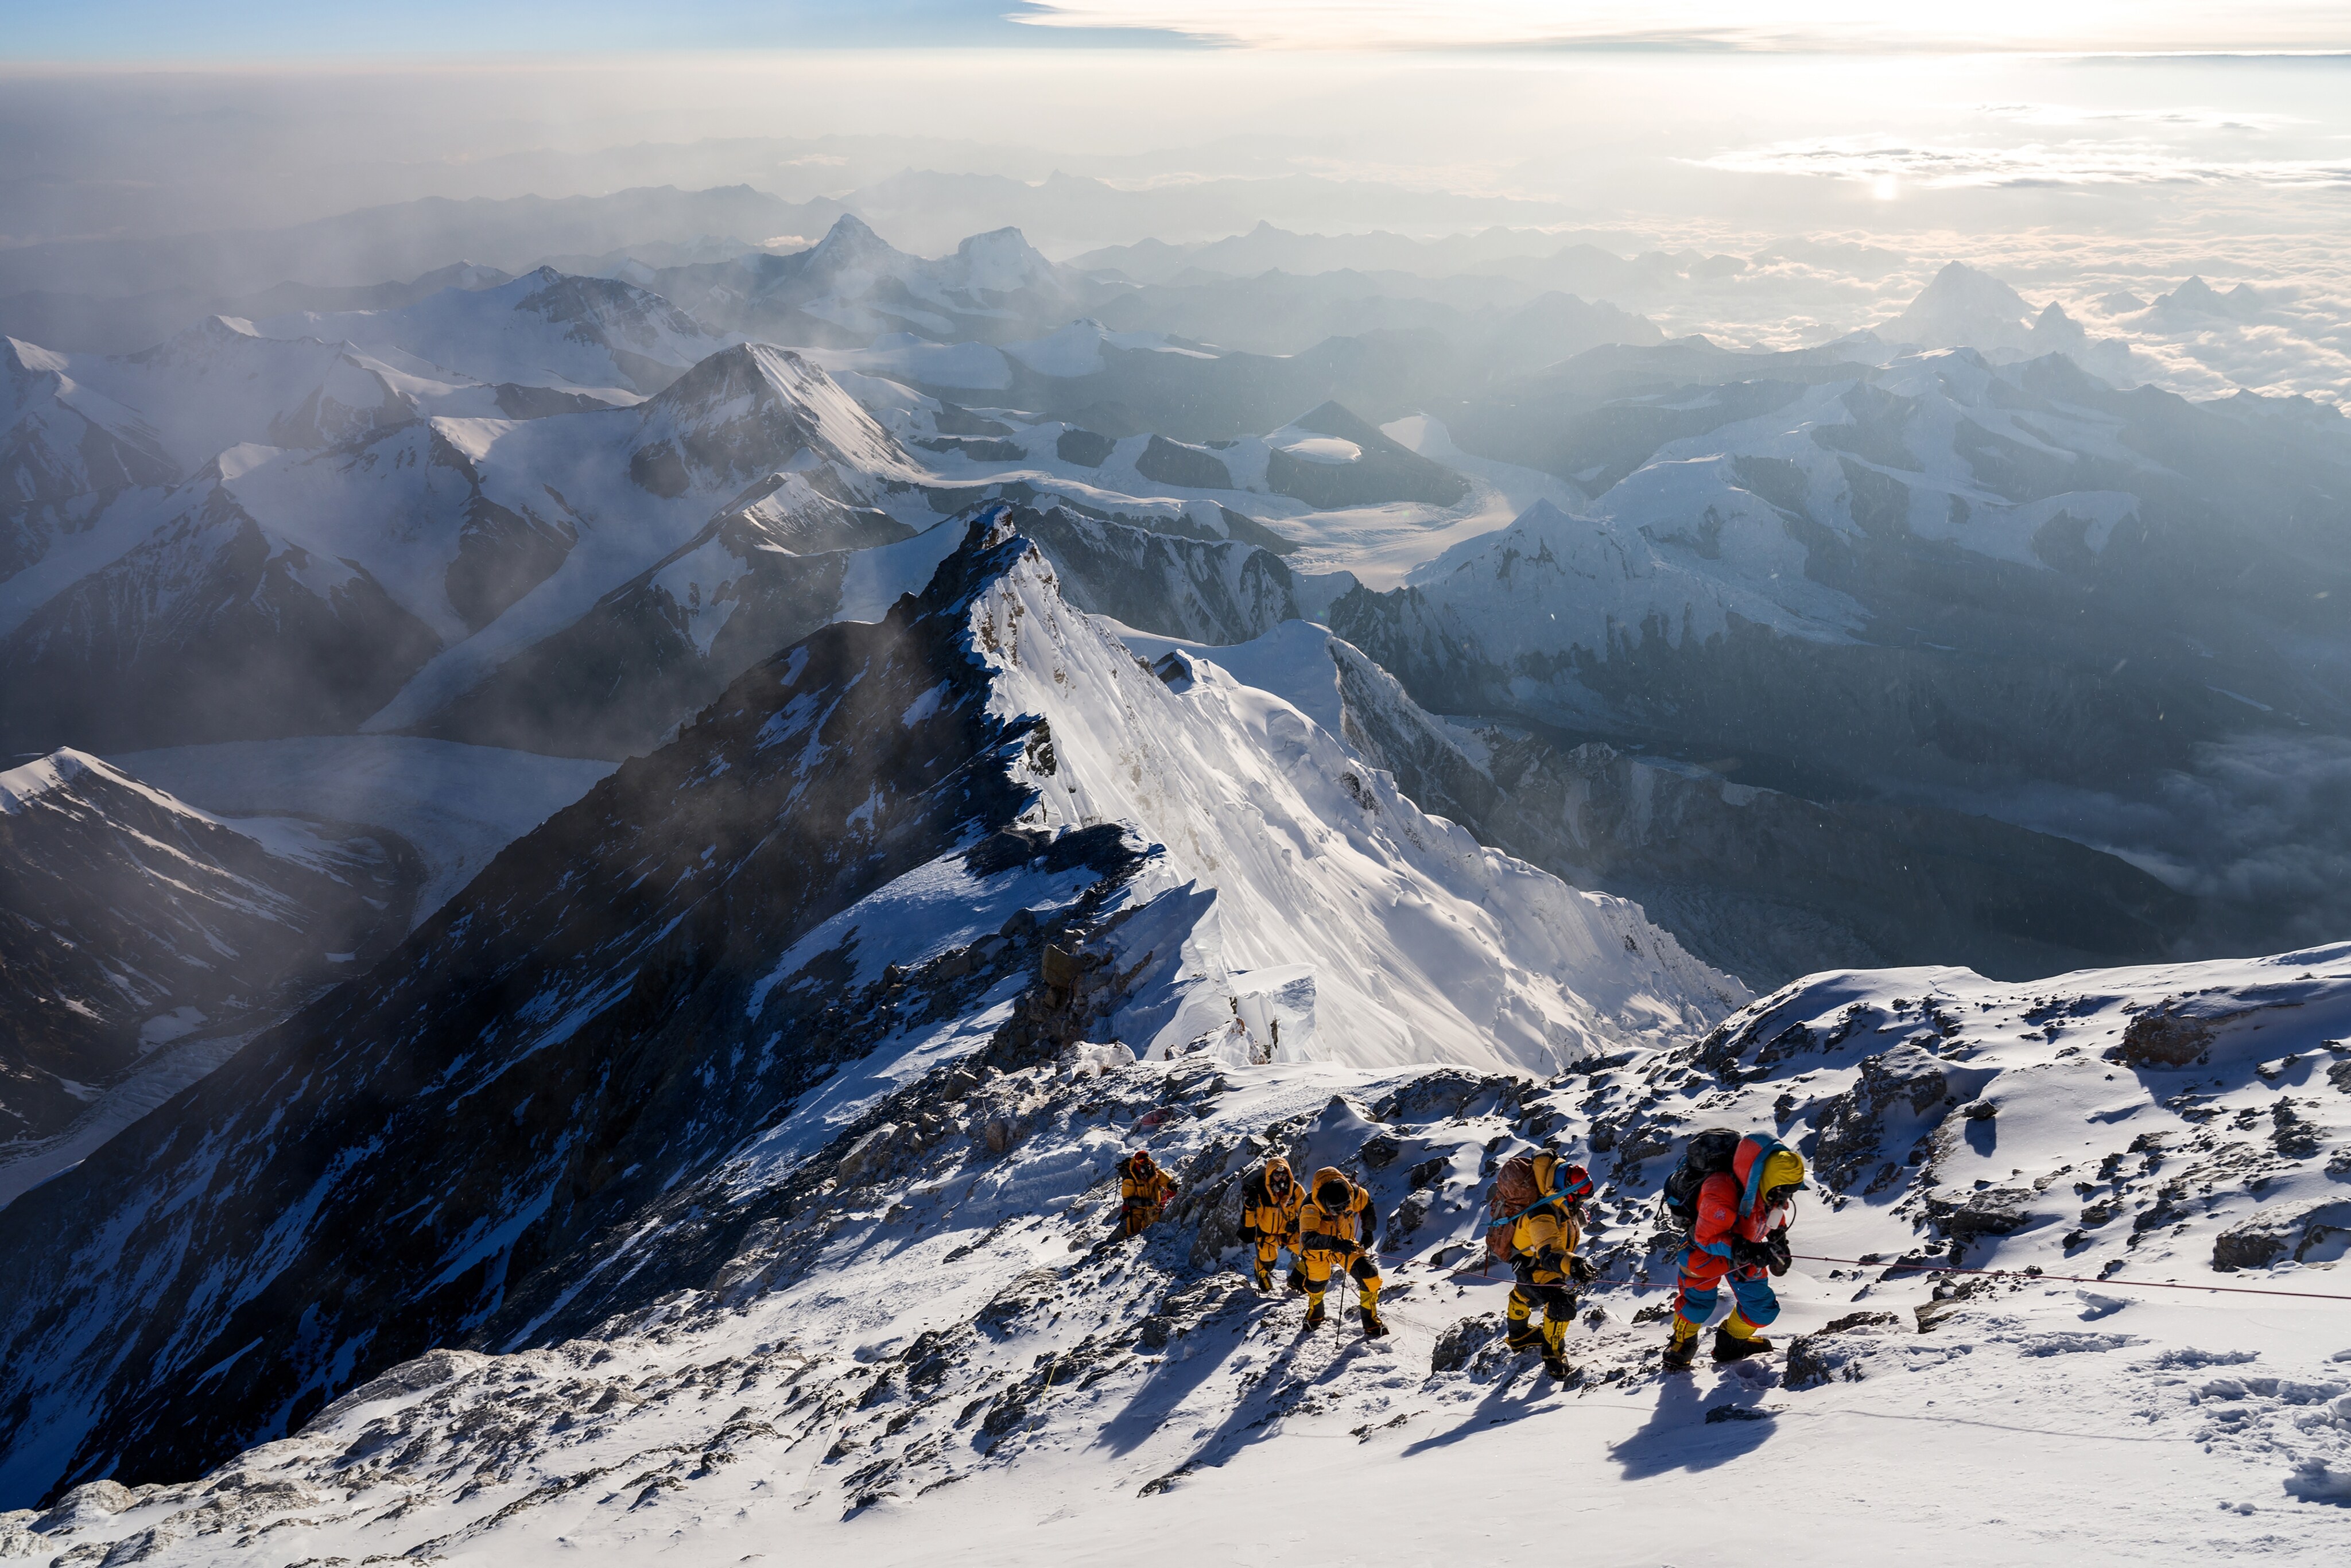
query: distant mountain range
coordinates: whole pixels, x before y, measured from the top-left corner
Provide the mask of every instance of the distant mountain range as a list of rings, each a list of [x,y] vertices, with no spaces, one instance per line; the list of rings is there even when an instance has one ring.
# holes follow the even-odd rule
[[[767,652],[838,620],[874,621],[926,579],[973,507],[1018,502],[1074,603],[1141,631],[1217,645],[1259,638],[1295,616],[1322,620],[1465,732],[1397,774],[1432,790],[1465,765],[1489,780],[1447,797],[1461,820],[1562,874],[1671,907],[1698,951],[1753,978],[1939,953],[2003,974],[2284,938],[2294,905],[2224,894],[2231,877],[2162,797],[2220,746],[2345,732],[2335,556],[2347,443],[2322,407],[2260,399],[2199,406],[2085,373],[2119,351],[1982,274],[1953,265],[1881,331],[1775,355],[1661,336],[1646,319],[1492,272],[1460,286],[1348,272],[1136,286],[1054,263],[1008,230],[925,259],[844,214],[805,250],[592,277],[468,270],[437,288],[325,298],[255,321],[217,318],[140,354],[100,356],[10,344],[0,485],[0,673],[14,689],[0,739],[18,755],[371,731],[615,760],[656,747]],[[1742,873],[1662,845],[1639,812],[1562,834],[1542,814],[1635,788],[1674,795],[1691,842],[1732,837],[1723,789],[1795,802],[1776,849]],[[1826,873],[1802,850],[1801,807],[1873,854],[1933,867],[1929,892],[1886,898],[1868,863]],[[1207,330],[1306,338],[1326,324],[1356,327],[1280,354],[1233,348]],[[2141,310],[2248,310],[2254,302],[2186,288]],[[2095,911],[2051,925],[2032,906],[2060,891]],[[1919,339],[1991,344],[1921,353]]]

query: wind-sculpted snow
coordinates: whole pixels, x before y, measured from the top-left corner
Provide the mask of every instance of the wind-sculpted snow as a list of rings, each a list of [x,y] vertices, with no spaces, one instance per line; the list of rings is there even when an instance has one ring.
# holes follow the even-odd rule
[[[795,1165],[758,1220],[646,1306],[509,1354],[442,1347],[355,1386],[293,1435],[162,1485],[86,1484],[45,1511],[0,1515],[0,1550],[197,1563],[383,1555],[502,1563],[569,1554],[1002,1563],[1156,1558],[1161,1542],[1242,1562],[1304,1519],[1341,1518],[1402,1560],[1509,1561],[1463,1500],[1508,1497],[1511,1531],[1569,1533],[1592,1554],[1638,1561],[1688,1535],[1696,1500],[1791,1473],[1814,1478],[1765,1517],[1801,1526],[1806,1562],[1860,1567],[1898,1552],[2029,1563],[2202,1560],[2259,1544],[2276,1562],[2331,1563],[2351,1460],[2351,1347],[2333,1302],[2149,1289],[2164,1280],[2326,1293],[2339,1228],[2260,1272],[2208,1269],[2241,1204],[2283,1218],[2351,1145],[2340,1082],[2351,959],[2341,948],[2241,964],[2088,973],[2010,988],[1949,969],[1824,976],[1753,1004],[1697,1043],[1619,1053],[1545,1081],[1437,1067],[1369,1071],[1330,1064],[1126,1063],[1093,1046],[1024,1061],[998,1046],[908,1079]],[[1674,1244],[1656,1225],[1656,1188],[1687,1134],[1714,1124],[1777,1129],[1823,1166],[1826,1188],[1800,1200],[1776,1356],[1666,1378],[1656,1365]],[[1302,1333],[1296,1298],[1248,1287],[1236,1236],[1238,1178],[1267,1152],[1343,1168],[1374,1197],[1390,1338],[1361,1342],[1349,1309],[1332,1329]],[[1585,1250],[1603,1270],[1566,1343],[1575,1372],[1563,1385],[1499,1343],[1503,1273],[1473,1271],[1485,1190],[1501,1160],[1548,1145],[1587,1162],[1597,1182]],[[1105,1248],[1122,1152],[1141,1145],[1182,1181],[1178,1201],[1141,1243]],[[2155,1063],[2146,1048],[2202,1031],[2204,1061]],[[2021,1271],[1941,1281],[1915,1266],[1957,1260]],[[1892,1176],[1849,1176],[1864,1144],[1888,1153]]]

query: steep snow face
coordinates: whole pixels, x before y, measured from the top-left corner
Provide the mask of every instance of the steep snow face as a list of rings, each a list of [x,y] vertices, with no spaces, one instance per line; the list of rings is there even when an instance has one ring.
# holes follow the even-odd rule
[[[168,483],[177,473],[154,430],[138,413],[77,376],[72,358],[11,339],[0,340],[0,579],[11,575],[45,549],[48,528],[30,535],[16,516],[21,510],[89,493]]]
[[[1205,659],[1178,657],[1155,674],[1104,628],[1064,602],[1042,558],[1031,555],[974,610],[974,642],[996,663],[999,712],[1042,716],[1053,735],[1051,768],[1029,768],[1043,821],[1070,829],[1108,821],[1126,824],[1160,849],[1150,875],[1214,900],[1187,939],[1168,995],[1139,1002],[1117,1021],[1137,1049],[1165,1058],[1222,1038],[1255,974],[1284,970],[1280,985],[1311,999],[1308,1021],[1236,1048],[1366,1065],[1446,1061],[1546,1071],[1613,1049],[1679,1038],[1746,998],[1739,983],[1698,963],[1625,901],[1571,890],[1554,877],[1479,845],[1466,830],[1426,816],[1330,731],[1282,697],[1242,685]]]
[[[1322,1065],[1120,1064],[1083,1049],[1036,1064],[942,1066],[855,1119],[792,1176],[788,1204],[687,1272],[666,1299],[550,1344],[440,1348],[356,1388],[294,1434],[171,1485],[85,1485],[47,1512],[0,1516],[22,1555],[77,1549],[186,1563],[249,1562],[255,1539],[288,1556],[528,1563],[590,1552],[718,1564],[751,1555],[918,1563],[1249,1562],[1304,1520],[1342,1519],[1400,1562],[1520,1562],[1526,1540],[1569,1539],[1605,1561],[1654,1559],[1727,1484],[1815,1478],[1776,1505],[1809,1563],[1863,1568],[1895,1556],[2030,1563],[2202,1562],[2244,1550],[2313,1567],[2338,1560],[2351,1466],[2351,1360],[2332,1260],[2216,1275],[2202,1265],[2213,1217],[2121,1224],[2157,1183],[2194,1186],[2179,1144],[2249,1119],[2273,1177],[2299,1180],[2351,1148],[2335,1086],[2351,955],[2336,949],[2242,964],[2059,977],[2027,990],[1943,970],[1824,976],[1753,1005],[1698,1047],[1627,1053],[1543,1083],[1440,1068],[1379,1072]],[[1800,1199],[1773,1355],[1665,1378],[1656,1365],[1676,1244],[1656,1223],[1657,1186],[1688,1133],[1714,1124],[1778,1128],[1830,1163],[1863,1131],[1895,1148],[1924,1132],[1928,1149],[1885,1186]],[[1296,1298],[1250,1291],[1236,1234],[1238,1179],[1267,1152],[1343,1166],[1374,1196],[1390,1337],[1364,1343],[1343,1304],[1332,1328],[1302,1333]],[[1471,1272],[1486,1189],[1501,1160],[1548,1143],[1588,1163],[1597,1183],[1585,1252],[1602,1268],[1566,1343],[1576,1374],[1562,1385],[1500,1343],[1505,1271]],[[2159,998],[2258,1015],[2214,1028],[2207,1062],[2173,1069],[2114,1063],[2101,1096],[2068,1094],[2067,1022]],[[2096,1239],[2061,1260],[2054,1221],[2001,1231],[1930,1195],[2091,1162],[2116,1166],[2093,1201],[2122,1200]],[[1182,1180],[1180,1199],[1141,1243],[1098,1248],[1116,1211],[1116,1160],[1139,1144]],[[1509,1498],[1510,1538],[1464,1520],[1463,1499]],[[2102,1280],[1931,1275],[1959,1260]],[[2167,1281],[2293,1292],[2255,1298],[2161,1289]]]
[[[914,473],[894,439],[820,369],[798,353],[765,345],[750,345],[711,355],[643,408],[631,461],[632,476],[659,495],[688,488],[741,486],[803,453],[805,463],[830,462],[873,477],[911,479]]]
[[[339,549],[367,564],[449,644],[366,723],[372,731],[401,731],[425,720],[524,650],[575,623],[605,596],[695,542],[715,518],[735,508],[768,507],[779,521],[798,509],[838,521],[906,489],[914,472],[891,437],[814,366],[787,351],[760,347],[723,350],[639,409],[563,414],[528,422],[437,421],[392,433],[367,449],[275,459],[234,481],[241,499],[270,527],[331,531]]]
[[[569,276],[545,267],[510,282],[485,289],[446,288],[413,305],[388,310],[331,313],[304,312],[265,319],[257,329],[275,336],[311,337],[350,342],[411,371],[451,372],[480,382],[583,392],[610,402],[627,402],[658,391],[688,368],[726,345],[729,339],[711,334],[662,297],[619,280]]]

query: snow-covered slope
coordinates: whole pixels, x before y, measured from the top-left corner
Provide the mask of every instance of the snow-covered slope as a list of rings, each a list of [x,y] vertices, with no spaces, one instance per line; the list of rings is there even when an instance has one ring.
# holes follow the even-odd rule
[[[996,1048],[906,1083],[809,1158],[735,1240],[672,1276],[670,1294],[559,1342],[439,1349],[355,1388],[293,1435],[170,1485],[87,1484],[47,1512],[5,1516],[18,1554],[116,1551],[171,1563],[404,1554],[481,1563],[656,1552],[691,1563],[852,1554],[875,1563],[1245,1561],[1330,1518],[1402,1560],[1510,1563],[1548,1538],[1611,1561],[1674,1553],[1729,1485],[1773,1485],[1760,1560],[1861,1565],[1910,1558],[2035,1563],[2336,1560],[2351,1480],[2351,1346],[2338,1303],[2343,1223],[2303,1213],[2351,1153],[2344,1103],[2351,956],[2337,948],[2247,963],[2093,973],[2008,988],[1950,969],[1823,976],[1752,1005],[1696,1043],[1614,1057],[1544,1082],[1455,1071],[1110,1062],[1086,1050],[1024,1062]],[[1825,1189],[1800,1202],[1775,1356],[1668,1378],[1656,1372],[1667,1258],[1652,1199],[1682,1136],[1711,1124],[1774,1127],[1812,1152]],[[1236,1182],[1263,1150],[1345,1167],[1375,1195],[1391,1338],[1362,1343],[1351,1318],[1304,1335],[1294,1298],[1257,1296],[1238,1270]],[[1547,1143],[1586,1159],[1599,1183],[1587,1251],[1604,1267],[1567,1346],[1578,1372],[1564,1386],[1499,1344],[1502,1276],[1468,1269],[1485,1186],[1503,1157]],[[1123,1151],[1141,1144],[1183,1179],[1183,1197],[1143,1244],[1102,1251]],[[1952,1261],[2046,1272],[1939,1279],[1924,1270]],[[2289,1293],[2232,1296],[2161,1288],[2169,1281]],[[2288,1238],[2256,1273],[2244,1237]]]
[[[1719,771],[1592,742],[1567,747],[1520,727],[1444,718],[1426,713],[1378,664],[1322,625],[1293,619],[1247,643],[1216,647],[1125,632],[1125,642],[1153,655],[1176,649],[1212,659],[1245,683],[1280,695],[1387,771],[1416,804],[1572,883],[1632,898],[1691,953],[1763,990],[1819,968],[1961,960],[1985,973],[2013,977],[2165,956],[2189,923],[2192,903],[2137,865],[2077,843],[1949,809],[1849,800],[1826,802],[1729,780]]]
[[[2076,556],[2100,557],[2119,530],[2143,530],[2139,497],[2117,487],[2053,488],[2037,473],[2020,495],[2013,468],[1992,463],[1994,451],[2042,454],[2053,478],[2121,469],[2152,479],[2155,467],[2118,444],[2113,424],[2083,410],[2017,408],[2013,385],[1970,354],[1911,357],[1868,379],[1804,387],[1781,407],[1660,446],[1577,516],[1539,505],[1500,536],[1466,542],[1416,572],[1413,580],[1479,629],[1479,643],[1501,664],[1579,647],[1600,656],[1655,622],[1668,642],[1719,636],[1733,619],[1816,642],[1844,642],[1867,628],[1873,612],[1853,574],[1807,570],[1815,550],[1854,551],[1895,538],[2053,574]]]
[[[1437,1061],[1542,1070],[1631,1043],[1669,1039],[1743,996],[1740,987],[1693,962],[1627,904],[1582,893],[1479,845],[1466,831],[1426,816],[1292,704],[1235,680],[1196,656],[1147,672],[1115,637],[1065,604],[1045,570],[1017,572],[975,628],[977,643],[1003,659],[996,697],[1004,713],[1041,715],[1054,734],[1055,772],[1037,780],[1044,824],[1073,831],[1099,821],[1127,823],[1164,851],[1142,883],[1213,891],[1215,903],[1186,942],[1177,986],[1196,978],[1207,996],[1138,1005],[1112,1022],[1140,1051],[1164,1056],[1230,1021],[1226,994],[1259,972],[1300,1002],[1280,1054],[1374,1065]]]
[[[919,476],[887,434],[815,368],[785,350],[742,347],[722,350],[639,408],[601,407],[536,419],[404,419],[319,450],[244,444],[221,454],[184,485],[90,498],[93,517],[0,586],[0,669],[38,695],[9,715],[5,731],[19,745],[66,737],[111,747],[352,729],[392,702],[378,727],[397,730],[429,716],[520,650],[576,622],[605,594],[667,558],[723,513],[747,515],[769,545],[811,528],[872,524],[903,534],[873,504],[900,496],[925,518],[936,515],[910,488]]]
[[[14,1354],[1,1378],[0,1478],[15,1497],[102,1470],[169,1475],[298,1424],[355,1379],[436,1344],[479,1336],[560,1337],[665,1291],[663,1249],[705,1253],[781,1198],[801,1159],[899,1082],[984,1046],[1019,1058],[1115,1034],[1160,1057],[1375,1062],[1461,1058],[1541,1067],[1687,1036],[1742,998],[1620,901],[1577,893],[1426,816],[1293,707],[1200,665],[1166,680],[1061,599],[1035,547],[989,517],[881,623],[837,622],[746,674],[698,722],[508,848],[387,962],[302,1014],[0,1218],[0,1240],[23,1265],[0,1289]],[[233,1392],[205,1375],[237,1353]]]
[[[404,930],[417,872],[401,843],[290,818],[228,820],[200,810],[98,758],[68,748],[0,775],[0,1163],[26,1152],[21,1146],[60,1132],[129,1073],[154,1067],[191,1040],[246,1035],[390,946]]]
[[[576,277],[545,267],[489,288],[450,287],[405,307],[378,311],[300,312],[266,319],[257,329],[274,335],[344,341],[385,357],[404,370],[455,374],[479,382],[577,392],[614,402],[628,402],[659,391],[732,340],[705,329],[661,296],[616,279]]]
[[[1748,758],[1756,782],[1829,771],[1874,789],[1938,790],[1983,801],[2028,783],[2138,791],[2151,770],[2182,766],[2191,743],[2285,722],[2268,714],[2338,726],[2351,666],[2327,538],[2342,520],[2343,461],[2321,441],[2249,434],[2224,413],[2152,392],[2116,393],[2056,356],[2005,367],[1961,350],[1900,357],[1887,366],[1758,365],[1802,381],[1742,380],[1618,396],[1572,419],[1549,460],[1598,494],[1583,507],[1535,507],[1500,535],[1463,543],[1418,570],[1405,591],[1333,605],[1332,623],[1439,711],[1520,713],[1581,732],[1650,742],[1690,758]],[[1690,357],[1629,349],[1594,357],[1586,376],[1677,377]]]

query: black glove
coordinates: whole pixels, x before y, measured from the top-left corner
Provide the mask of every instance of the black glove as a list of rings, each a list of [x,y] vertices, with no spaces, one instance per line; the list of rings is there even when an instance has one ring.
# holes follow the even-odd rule
[[[1579,1284],[1588,1284],[1598,1277],[1600,1271],[1593,1263],[1580,1255],[1571,1255],[1567,1260],[1567,1272],[1570,1278]]]
[[[1734,1237],[1731,1241],[1731,1254],[1734,1266],[1740,1268],[1768,1268],[1773,1256],[1768,1242],[1754,1241],[1742,1237]]]
[[[1773,1276],[1784,1275],[1792,1266],[1792,1256],[1789,1241],[1784,1232],[1773,1232],[1764,1243],[1766,1252],[1765,1266]]]

